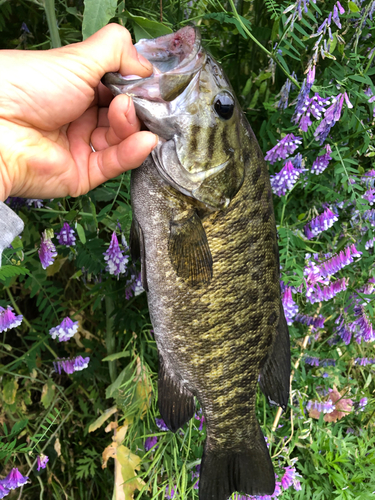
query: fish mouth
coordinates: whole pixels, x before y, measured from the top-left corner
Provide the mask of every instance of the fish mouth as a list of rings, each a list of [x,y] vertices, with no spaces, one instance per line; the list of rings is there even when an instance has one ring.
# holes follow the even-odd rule
[[[205,59],[205,55],[201,45],[201,36],[198,30],[190,25],[176,32],[153,39],[142,39],[134,45],[139,54],[143,55],[153,66],[153,73],[150,77],[142,78],[135,75],[123,76],[119,73],[106,73],[102,79],[102,83],[106,86],[116,95],[125,93],[133,97],[146,99],[155,102],[168,102],[173,100],[185,90],[196,73],[200,70]]]

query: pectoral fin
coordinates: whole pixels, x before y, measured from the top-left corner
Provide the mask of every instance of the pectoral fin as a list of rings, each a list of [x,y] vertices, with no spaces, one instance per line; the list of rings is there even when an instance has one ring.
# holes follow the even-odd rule
[[[285,411],[288,403],[290,382],[290,342],[288,329],[282,304],[280,309],[280,318],[277,330],[277,334],[273,345],[265,363],[261,371],[259,382],[260,387],[262,391],[271,403],[275,403]]]
[[[158,404],[160,413],[167,426],[172,432],[176,432],[181,427],[192,418],[195,412],[195,404],[194,397],[190,391],[183,387],[179,381],[174,379],[167,371],[161,356],[159,356],[158,392]]]
[[[195,213],[189,219],[182,221],[171,221],[170,226],[170,233],[168,249],[170,258],[177,275],[182,278],[191,285],[195,285],[209,282],[212,278],[212,272],[213,262],[205,231],[198,215]]]
[[[141,260],[141,278],[142,286],[146,292],[148,290],[146,270],[146,259],[144,239],[143,232],[137,220],[133,216],[130,232],[130,244],[129,242],[131,257],[134,263],[139,259]]]

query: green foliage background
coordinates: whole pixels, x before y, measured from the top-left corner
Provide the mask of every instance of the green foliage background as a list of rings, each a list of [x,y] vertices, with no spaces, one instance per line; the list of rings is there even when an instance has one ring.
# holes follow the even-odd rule
[[[138,271],[133,263],[128,274],[118,280],[106,273],[103,254],[119,222],[127,240],[131,221],[129,174],[124,174],[81,197],[51,200],[42,208],[21,209],[19,213],[26,223],[22,238],[4,253],[1,276],[0,306],[10,304],[25,317],[21,328],[1,335],[0,458],[4,477],[14,464],[33,481],[22,490],[22,499],[109,499],[114,489],[114,464],[111,458],[106,469],[101,467],[102,453],[112,441],[113,429],[103,430],[110,421],[129,426],[122,444],[142,461],[137,472],[144,482],[135,495],[139,500],[165,498],[165,486],[178,486],[175,498],[198,499],[191,474],[201,459],[205,430],[195,418],[178,434],[159,431],[154,420],[158,416],[156,390],[158,360],[145,294],[126,300],[124,292],[131,275]],[[345,43],[334,37],[329,56],[318,61],[315,91],[330,97],[346,89],[355,108],[345,110],[332,135],[333,161],[321,177],[308,173],[286,197],[275,197],[283,280],[297,287],[302,284],[306,252],[336,252],[354,241],[363,254],[362,259],[339,275],[349,277],[349,290],[326,303],[311,306],[301,292],[297,300],[301,312],[308,314],[322,313],[328,319],[318,339],[306,326],[296,323],[290,327],[293,363],[303,354],[302,340],[310,334],[306,355],[335,359],[337,366],[310,368],[301,361],[295,371],[290,407],[280,420],[280,427],[272,431],[276,410],[270,408],[261,392],[258,396],[257,415],[268,440],[276,471],[281,479],[285,467],[294,464],[301,475],[302,490],[287,489],[281,496],[286,499],[368,499],[375,489],[373,368],[353,365],[355,356],[375,357],[372,344],[329,345],[328,340],[334,337],[335,318],[350,304],[350,294],[374,276],[373,253],[361,243],[364,211],[372,208],[363,199],[362,174],[373,167],[373,109],[363,91],[369,86],[375,94],[373,56],[373,22],[361,27],[361,11],[372,3],[345,3]],[[135,41],[142,37],[151,38],[178,29],[191,22],[200,26],[204,44],[224,67],[265,154],[287,132],[303,136],[301,150],[307,168],[322,150],[312,136],[318,122],[302,135],[291,121],[294,105],[282,111],[277,108],[281,88],[293,71],[300,86],[316,39],[309,37],[333,7],[333,1],[312,3],[300,21],[296,18],[293,30],[284,11],[291,2],[271,0],[221,2],[217,0],[167,1],[65,0],[0,0],[0,48],[42,50],[81,41],[111,20],[129,28]],[[369,401],[364,412],[352,412],[335,424],[309,418],[304,406],[309,399],[315,400],[335,384],[355,401],[366,395]],[[57,247],[59,256],[52,267],[42,270],[37,252],[41,233],[46,227],[58,232],[65,220],[75,227],[78,236],[75,248]],[[304,224],[322,210],[322,203],[346,203],[336,226],[315,241],[307,241],[300,232]],[[84,353],[90,356],[89,368],[69,376],[54,373],[53,360]],[[58,344],[47,332],[67,315],[80,322],[79,334],[68,343]],[[46,471],[36,472],[35,458],[42,451],[51,458]],[[145,438],[157,435],[159,447],[145,453]],[[369,296],[366,305],[368,316],[373,319],[373,298]],[[299,94],[296,86],[291,93],[290,103]],[[356,224],[352,224],[353,208],[358,211]],[[280,166],[270,166],[271,174]]]

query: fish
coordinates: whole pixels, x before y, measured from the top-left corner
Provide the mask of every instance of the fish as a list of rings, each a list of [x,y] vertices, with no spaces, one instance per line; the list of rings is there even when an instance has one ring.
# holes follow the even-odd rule
[[[158,402],[160,413],[168,428],[174,433],[194,416],[198,400],[205,418],[207,435],[202,456],[199,485],[199,500],[227,500],[233,492],[251,495],[271,495],[275,488],[275,475],[271,459],[255,411],[257,384],[271,403],[286,409],[289,396],[290,370],[290,340],[281,300],[279,252],[269,173],[258,143],[222,68],[202,45],[200,32],[196,27],[186,26],[176,32],[153,39],[141,39],[134,47],[153,64],[153,74],[146,78],[108,73],[101,80],[116,95],[124,93],[132,97],[138,116],[147,129],[159,135],[158,145],[142,165],[131,172],[131,198],[133,213],[130,241],[132,259],[140,259],[142,284],[147,293],[150,314],[159,355]]]

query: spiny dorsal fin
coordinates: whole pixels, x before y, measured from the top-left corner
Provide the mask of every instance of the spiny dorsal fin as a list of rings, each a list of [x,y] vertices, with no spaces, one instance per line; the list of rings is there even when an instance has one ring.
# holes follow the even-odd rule
[[[208,283],[212,278],[212,272],[213,262],[205,231],[198,215],[195,212],[190,218],[182,221],[171,221],[170,226],[170,234],[168,248],[171,262],[178,276],[184,279],[188,284],[193,285]]]

